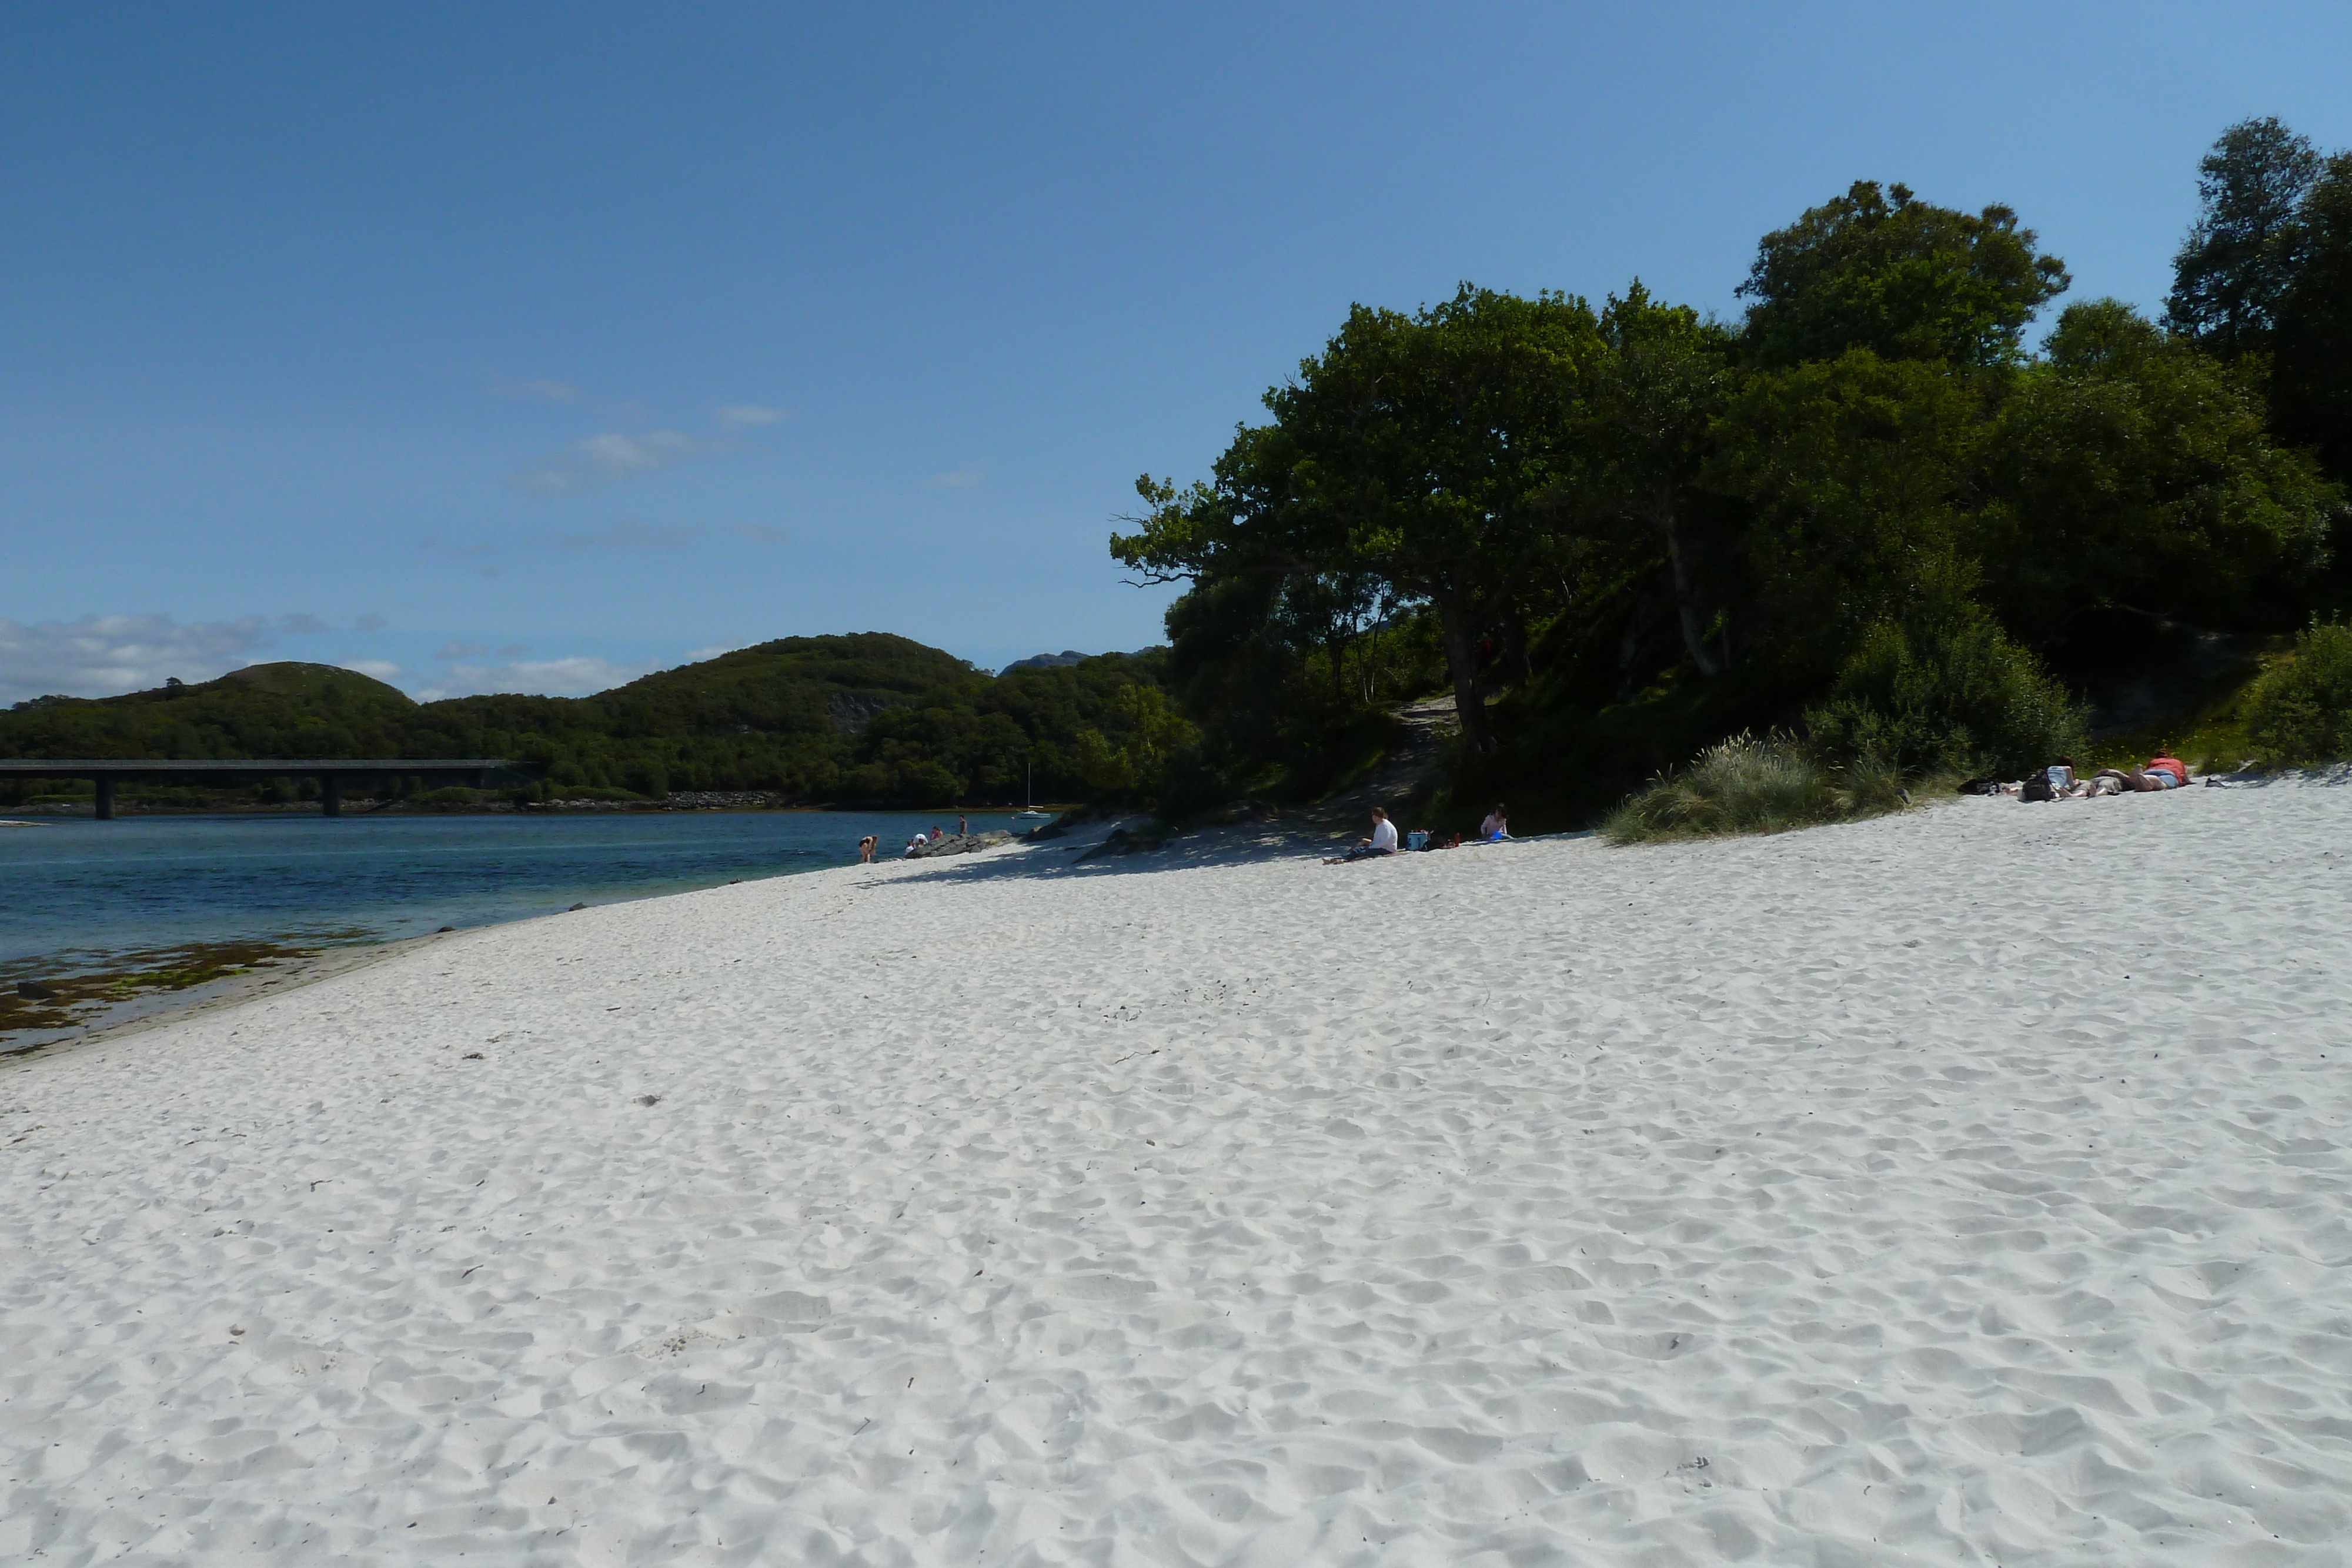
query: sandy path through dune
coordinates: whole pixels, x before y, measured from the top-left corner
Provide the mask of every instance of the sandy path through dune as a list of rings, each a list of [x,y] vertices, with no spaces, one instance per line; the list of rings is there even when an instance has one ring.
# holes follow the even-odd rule
[[[488,929],[294,992],[0,1071],[0,1562],[877,1563],[2343,1564],[2352,1530],[2352,789],[2312,785],[2030,807],[1995,800],[1774,839],[1638,851],[1554,841],[1331,869],[1299,859],[1068,866],[1038,851],[796,876]]]

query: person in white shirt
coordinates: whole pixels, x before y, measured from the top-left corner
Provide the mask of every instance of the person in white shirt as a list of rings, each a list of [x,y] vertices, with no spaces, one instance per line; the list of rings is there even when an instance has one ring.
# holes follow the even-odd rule
[[[1507,810],[1503,803],[1497,803],[1492,811],[1481,822],[1478,837],[1484,841],[1496,841],[1509,838]]]
[[[1343,856],[1329,860],[1325,863],[1339,863],[1363,859],[1392,855],[1397,852],[1399,835],[1395,825],[1389,819],[1383,808],[1373,807],[1371,812],[1373,825],[1370,836],[1359,841],[1358,845]]]

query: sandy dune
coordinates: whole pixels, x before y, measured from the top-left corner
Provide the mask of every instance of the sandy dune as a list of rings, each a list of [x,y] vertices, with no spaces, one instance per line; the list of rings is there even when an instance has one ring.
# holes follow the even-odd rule
[[[1040,850],[797,876],[470,933],[301,989],[0,1071],[0,1562],[864,1563],[2341,1564],[2352,1558],[2352,789],[2309,785],[2032,806],[1988,800],[1783,838],[1641,851],[1553,841],[1348,867],[1203,852],[1087,863]]]

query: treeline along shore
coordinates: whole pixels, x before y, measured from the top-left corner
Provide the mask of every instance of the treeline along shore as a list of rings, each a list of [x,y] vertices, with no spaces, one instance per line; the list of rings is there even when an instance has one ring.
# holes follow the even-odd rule
[[[610,805],[926,807],[1021,803],[1026,791],[1058,802],[1128,790],[1165,766],[1160,752],[1181,729],[1155,677],[1165,652],[1109,655],[991,675],[941,651],[885,633],[783,639],[655,674],[582,699],[495,694],[419,704],[393,686],[349,670],[302,663],[254,665],[214,680],[100,699],[41,697],[0,714],[0,758],[506,758],[542,766],[544,779],[512,790],[426,789],[407,796],[417,808],[495,809],[563,801]],[[316,784],[293,779],[229,794],[194,787],[125,789],[125,803],[299,808]],[[0,806],[69,804],[90,792],[88,783],[36,779],[0,781]]]
[[[1361,305],[1190,484],[1145,476],[1110,552],[1145,580],[1182,584],[1163,648],[991,674],[891,634],[785,638],[578,699],[491,695],[422,704],[354,673],[282,664],[116,699],[41,698],[0,716],[0,758],[509,757],[544,765],[545,782],[504,802],[444,793],[419,805],[637,802],[748,791],[774,803],[919,807],[1088,800],[1191,815],[1242,798],[1306,803],[1364,780],[1397,746],[1402,704],[1450,694],[1459,735],[1401,803],[1431,826],[1466,829],[1501,795],[1523,829],[1580,826],[1701,755],[1811,772],[1810,799],[1888,804],[1969,775],[2013,777],[2056,758],[2172,748],[2199,767],[2327,760],[2352,751],[2352,559],[2344,548],[2352,465],[2352,152],[2326,154],[2273,119],[2230,127],[2195,172],[2201,204],[2160,317],[2108,298],[2067,302],[2069,270],[2011,207],[1947,208],[1901,185],[1862,182],[1761,237],[1733,321],[1654,297],[1638,279],[1604,301],[1474,287],[1412,313]],[[21,801],[62,790],[5,785]]]

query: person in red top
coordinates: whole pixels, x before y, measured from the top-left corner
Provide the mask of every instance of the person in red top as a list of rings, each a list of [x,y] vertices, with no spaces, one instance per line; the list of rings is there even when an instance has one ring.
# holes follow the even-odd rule
[[[2141,771],[2142,777],[2150,780],[2158,789],[2183,787],[2188,782],[2189,771],[2184,763],[2169,756],[2160,755],[2147,762]]]

